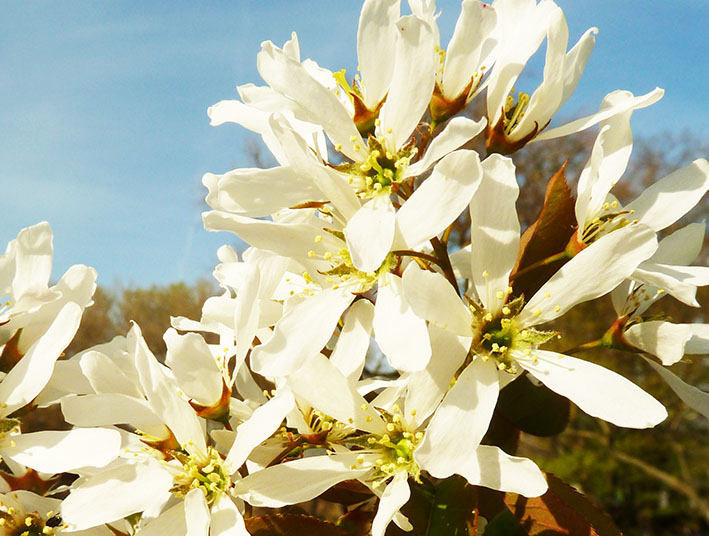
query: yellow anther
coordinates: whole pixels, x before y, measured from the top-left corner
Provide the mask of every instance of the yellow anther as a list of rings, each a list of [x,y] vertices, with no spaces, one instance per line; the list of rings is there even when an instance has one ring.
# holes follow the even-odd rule
[[[498,300],[502,300],[504,299],[505,295],[502,291],[498,291],[496,294],[496,296]]]
[[[349,138],[349,140],[350,142],[355,143],[357,140],[357,136],[353,135]]]
[[[482,277],[484,278],[488,278],[489,276],[489,272],[486,270],[485,269],[482,273]]]
[[[386,427],[389,432],[391,432],[395,431],[396,428],[394,424],[392,423],[387,423]]]
[[[322,235],[316,235],[314,238],[314,242],[316,243],[320,243],[322,240]]]
[[[505,315],[509,315],[511,311],[508,306],[504,306],[502,309],[502,313]]]
[[[311,250],[309,252],[308,250],[307,256],[310,258],[314,258],[316,255],[315,251]]]
[[[365,421],[368,422],[372,422],[372,417],[368,415],[368,416],[365,417]]]
[[[361,150],[361,146],[359,144],[355,143],[354,145],[353,143],[353,149],[355,152],[359,152]]]
[[[386,133],[389,134],[391,134],[393,131],[392,127],[387,127],[386,129]]]
[[[533,315],[536,316],[540,316],[542,313],[541,309],[538,308],[534,310]]]
[[[410,412],[411,417],[412,416],[415,416],[417,412],[416,409],[412,409]]]
[[[490,322],[493,320],[493,316],[491,313],[487,313],[483,318],[486,322]]]
[[[339,152],[343,151],[342,150],[342,144],[339,144],[339,143],[335,145],[335,150]]]
[[[392,407],[392,411],[395,413],[399,413],[401,412],[400,407],[396,404],[395,403]]]
[[[359,455],[356,460],[358,464],[362,465],[364,461],[364,457],[363,455]]]

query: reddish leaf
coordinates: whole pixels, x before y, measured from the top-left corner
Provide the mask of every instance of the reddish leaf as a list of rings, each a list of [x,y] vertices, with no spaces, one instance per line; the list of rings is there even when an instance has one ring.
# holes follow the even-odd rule
[[[371,498],[374,494],[364,485],[356,480],[347,480],[331,487],[317,498],[344,505],[350,505],[362,502]]]
[[[609,517],[585,497],[563,481],[548,472],[546,475],[549,486],[548,492],[538,498],[527,498],[518,494],[506,493],[504,500],[507,506],[530,536],[549,536],[553,535],[574,536],[618,536],[622,534]]]
[[[353,536],[353,534],[339,527],[334,524],[315,517],[302,515],[282,514],[268,515],[248,518],[245,521],[247,529],[252,536]]]
[[[369,504],[364,507],[358,507],[345,513],[338,519],[337,524],[339,527],[344,529],[357,536],[366,536],[369,532],[375,512],[371,508],[372,504]]]
[[[564,251],[575,230],[576,225],[575,212],[575,202],[565,178],[566,162],[548,181],[544,203],[538,218],[521,236],[519,257],[511,275],[515,295],[523,294],[529,298],[566,262],[565,259],[531,269],[532,266]]]

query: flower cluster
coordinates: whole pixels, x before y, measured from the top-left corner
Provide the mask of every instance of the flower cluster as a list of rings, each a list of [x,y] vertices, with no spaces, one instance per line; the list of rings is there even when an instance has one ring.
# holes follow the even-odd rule
[[[413,526],[401,510],[418,484],[460,474],[469,484],[534,497],[545,493],[548,481],[533,461],[506,452],[486,436],[502,390],[530,381],[567,398],[588,414],[622,427],[649,428],[666,419],[666,408],[632,381],[599,365],[555,350],[564,338],[553,323],[577,304],[611,294],[618,315],[599,345],[641,354],[685,401],[709,418],[709,395],[685,384],[666,368],[688,354],[709,352],[709,327],[705,324],[676,324],[642,316],[649,306],[667,293],[693,308],[697,286],[709,284],[709,268],[691,265],[703,243],[704,223],[692,224],[666,236],[661,233],[696,205],[709,188],[709,164],[702,158],[667,176],[624,207],[610,191],[625,171],[632,148],[631,114],[663,96],[659,88],[638,98],[626,90],[607,94],[596,114],[550,129],[551,118],[575,90],[594,45],[596,28],[589,29],[569,51],[566,18],[553,0],[463,1],[455,31],[445,50],[440,42],[435,1],[409,0],[410,14],[403,14],[399,0],[364,0],[358,30],[358,73],[348,81],[345,71],[332,72],[301,56],[296,35],[281,47],[264,41],[256,63],[266,86],[239,86],[240,100],[221,101],[208,110],[213,125],[235,122],[260,135],[278,163],[270,169],[245,168],[203,176],[210,210],[203,217],[207,230],[232,232],[250,246],[240,257],[230,246],[221,247],[214,275],[224,292],[205,302],[200,320],[176,317],[164,337],[168,351],[163,361],[153,355],[135,324],[126,335],[61,360],[95,288],[93,269],[76,265],[50,288],[52,235],[46,223],[22,230],[0,259],[1,454],[6,482],[0,500],[0,531],[4,534],[175,534],[246,535],[250,507],[277,507],[311,500],[342,482],[355,480],[372,498],[371,535],[382,536],[391,522],[406,530]],[[575,225],[538,231],[550,209],[522,235],[515,204],[520,193],[512,154],[527,144],[573,133],[599,124],[601,130],[576,185],[575,205],[562,207],[575,217]],[[24,411],[58,404],[71,430],[21,433]],[[542,83],[530,94],[513,92],[526,63],[545,41],[546,59]],[[453,224],[468,214],[470,242],[457,250],[448,242]],[[376,377],[365,372],[367,358],[380,360],[388,373]],[[485,98],[486,116],[471,120],[468,104]],[[57,487],[52,475],[72,474]]]

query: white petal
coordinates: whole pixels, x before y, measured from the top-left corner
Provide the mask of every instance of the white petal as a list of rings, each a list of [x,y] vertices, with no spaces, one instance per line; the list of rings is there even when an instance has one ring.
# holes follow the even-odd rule
[[[609,292],[633,273],[638,264],[652,255],[657,248],[655,233],[644,225],[630,225],[602,237],[571,259],[544,284],[527,303],[518,317],[518,322],[526,326],[536,325],[557,318],[579,303],[599,297]]]
[[[425,321],[415,314],[406,300],[403,291],[401,278],[387,273],[383,283],[380,281],[373,323],[374,331],[377,343],[387,358],[391,366],[401,371],[423,370],[430,358],[431,350]]]
[[[138,398],[143,398],[143,394],[137,381],[137,371],[134,371],[134,375],[130,376],[123,371],[115,360],[104,354],[98,351],[91,350],[82,354],[78,361],[80,367],[80,371],[88,380],[91,386],[96,393],[119,393]]]
[[[121,445],[120,434],[114,430],[104,429],[75,429],[67,431],[43,431],[18,435],[6,440],[10,445],[3,448],[3,455],[40,472],[55,474],[53,473],[71,472],[79,468],[88,467],[103,467],[117,456]]]
[[[686,383],[673,373],[664,367],[649,359],[645,358],[648,363],[656,370],[683,402],[708,419],[709,419],[709,393],[703,391]]]
[[[164,423],[168,426],[181,446],[187,449],[192,453],[206,453],[206,445],[203,431],[196,413],[187,401],[181,396],[179,388],[174,380],[166,375],[163,366],[159,364],[143,339],[138,327],[135,323],[129,335],[129,347],[135,356],[136,366],[139,373],[140,380],[149,402],[156,413],[164,419]]]
[[[27,352],[5,377],[0,384],[0,398],[3,402],[0,415],[6,416],[32,401],[46,385],[52,375],[55,362],[61,353],[69,344],[73,338],[78,328],[83,310],[76,303],[70,302],[63,306],[43,336],[31,345]]]
[[[241,466],[254,448],[270,437],[278,429],[288,413],[295,407],[295,400],[290,392],[286,391],[279,394],[255,410],[250,418],[238,426],[236,438],[227,456],[225,464],[234,472]]]
[[[304,119],[323,126],[333,144],[342,146],[342,152],[351,159],[355,160],[359,157],[353,149],[352,137],[363,146],[360,135],[346,109],[333,93],[313,78],[306,70],[302,64],[290,58],[268,40],[262,44],[262,49],[257,58],[257,62],[259,73],[266,82],[277,91],[291,98],[303,108],[305,114]]]
[[[255,472],[236,483],[234,487],[235,493],[254,506],[278,507],[311,500],[335,484],[345,480],[358,478],[370,471],[370,466],[352,469],[353,464],[356,468],[357,453],[352,453],[312,456],[284,463]]]
[[[76,426],[90,427],[95,426],[108,426],[118,424],[130,424],[141,429],[150,426],[160,426],[164,424],[162,419],[155,413],[150,405],[142,398],[137,398],[117,393],[103,393],[94,395],[90,394],[79,396],[70,395],[61,399],[61,410],[67,422]]]
[[[709,188],[709,163],[704,159],[699,159],[676,171],[645,189],[639,197],[625,207],[625,210],[635,210],[633,217],[657,231],[669,226],[693,208],[702,198]]]
[[[395,228],[395,211],[388,195],[377,195],[366,203],[352,216],[344,230],[347,246],[351,256],[352,262],[357,269],[366,272],[372,272],[378,269],[389,252],[393,241]]]
[[[630,121],[633,109],[617,114],[601,122],[601,130],[595,142],[591,158],[581,174],[578,184],[578,197],[575,209],[578,223],[582,227],[601,214],[603,206],[612,187],[619,181],[625,170],[632,151],[633,142]],[[619,102],[633,96],[628,92],[617,91],[608,95],[601,104],[601,110],[613,107]]]
[[[407,248],[412,249],[440,233],[456,220],[469,204],[479,185],[482,178],[482,168],[476,151],[460,150],[446,155],[435,167],[432,173],[403,205],[396,215],[397,226]]]
[[[272,336],[263,344],[254,348],[251,357],[251,363],[254,371],[266,376],[286,376],[302,365],[306,358],[319,352],[331,338],[333,331],[343,312],[355,297],[345,289],[327,289],[309,297],[286,313],[276,325]]]
[[[402,279],[405,297],[415,314],[441,328],[462,336],[472,336],[472,315],[448,280],[439,273],[424,271],[412,262],[405,271]]]
[[[253,219],[218,211],[203,212],[203,221],[206,229],[210,231],[229,231],[234,233],[245,242],[257,248],[273,252],[286,257],[305,258],[308,251],[313,250],[320,255],[324,254],[327,250],[322,247],[335,241],[341,246],[342,243],[318,227],[303,223],[280,223],[264,220]],[[315,242],[315,236],[322,236],[322,243]]]
[[[387,140],[387,149],[395,152],[406,143],[428,107],[433,91],[435,75],[435,59],[433,33],[431,27],[424,21],[414,16],[404,16],[397,23],[399,34],[396,49],[396,56],[389,93],[379,115],[381,125],[376,131]]]
[[[408,473],[405,471],[399,471],[387,485],[384,492],[380,498],[380,502],[372,524],[371,532],[372,536],[383,536],[389,524],[402,506],[409,500],[410,494],[410,489],[408,483]]]
[[[485,55],[495,41],[493,34],[497,21],[495,10],[489,5],[476,1],[463,1],[461,7],[461,13],[456,24],[454,32],[446,51],[446,58],[441,83],[444,95],[449,101],[458,97],[468,85],[473,77],[483,65],[480,61],[485,61]],[[488,63],[485,67],[488,69],[492,66]]]
[[[242,515],[232,500],[227,495],[221,495],[211,507],[211,517],[210,536],[252,536],[246,529],[244,520]]]
[[[167,351],[165,362],[171,369],[178,384],[189,397],[204,405],[213,405],[217,403],[222,395],[223,385],[223,377],[220,369],[205,340],[199,335],[195,333],[180,335],[171,327],[165,333],[163,338],[167,346]]]
[[[529,104],[523,116],[521,116],[509,136],[511,140],[515,141],[524,137],[535,128],[534,122],[540,129],[546,124],[562,103],[564,84],[564,76],[580,75],[582,73],[566,73],[564,62],[568,38],[568,28],[565,18],[561,9],[555,6],[549,14],[547,29],[547,42],[543,81],[530,97]]]
[[[520,234],[520,227],[515,206],[519,191],[515,175],[515,167],[511,159],[494,154],[484,160],[482,164],[484,177],[470,204],[471,228],[471,243],[475,253],[471,257],[472,272],[476,290],[487,310],[493,314],[501,309],[507,296],[505,292],[508,285],[509,275],[515,263],[518,253]],[[503,300],[499,298],[499,292],[503,293]]]
[[[400,0],[366,0],[362,6],[357,37],[357,48],[359,63],[359,67],[362,77],[364,93],[364,105],[373,111],[386,95],[391,80],[395,55],[395,48],[398,35],[396,22],[400,14]]]
[[[344,176],[336,171],[326,166],[315,156],[303,137],[279,114],[275,114],[269,121],[271,127],[289,161],[293,172],[299,176],[301,180],[311,183],[320,192],[309,199],[316,200],[324,197],[331,202],[341,212],[345,219],[349,219],[360,206],[359,200]]]
[[[661,321],[650,321],[633,325],[623,333],[624,339],[635,347],[650,353],[660,358],[663,365],[668,366],[673,364],[682,359],[685,353],[685,345],[692,337],[691,325],[685,324],[677,324]]]
[[[63,501],[61,513],[63,520],[78,529],[86,528],[114,521],[147,509],[154,503],[163,503],[170,495],[169,489],[173,483],[172,475],[153,460],[148,460],[144,463],[134,464],[123,464],[94,476],[73,489],[67,498]]]
[[[691,324],[692,338],[687,343],[685,347],[685,354],[709,354],[709,324]]]
[[[51,272],[53,248],[52,244],[53,238],[51,228],[47,222],[42,222],[33,226],[22,229],[16,238],[16,266],[14,278],[12,284],[12,294],[16,300],[24,294],[46,291]]]
[[[188,531],[186,515],[186,505],[184,501],[179,501],[179,503],[163,512],[156,518],[139,530],[139,536],[163,536],[169,534],[183,534],[187,535]]]
[[[302,367],[289,376],[288,385],[298,397],[305,401],[311,406],[332,417],[344,423],[348,423],[359,429],[378,434],[386,433],[385,424],[377,413],[355,389],[355,388],[330,361],[321,354],[313,354]]]
[[[407,177],[418,176],[427,170],[436,162],[448,154],[457,149],[480,133],[486,125],[486,120],[483,118],[476,122],[468,118],[459,116],[453,118],[446,124],[444,129],[436,136],[427,148],[421,159],[404,170],[403,177]]]
[[[184,505],[186,525],[186,536],[209,536],[210,512],[207,505],[204,493],[200,488],[189,490],[184,499]]]
[[[363,299],[354,302],[347,312],[344,318],[344,324],[337,343],[330,359],[333,365],[346,377],[351,381],[358,380],[364,367],[366,355],[370,344],[374,312],[374,307],[369,300]]]
[[[661,422],[667,417],[667,411],[658,401],[635,384],[618,374],[601,366],[585,361],[553,352],[537,350],[533,353],[539,360],[534,364],[527,358],[518,359],[518,363],[553,391],[568,398],[589,415],[603,419],[618,426],[633,428],[649,428]]]
[[[289,167],[277,167],[268,169],[237,169],[223,175],[205,174],[202,181],[208,192],[206,199],[207,204],[214,209],[232,212],[251,217],[263,217],[283,209],[311,201],[321,200],[325,197],[311,182],[304,179]]]
[[[470,456],[466,462],[462,464],[458,473],[465,477],[470,484],[482,486],[497,490],[521,494],[527,497],[537,497],[546,492],[548,487],[544,475],[534,462],[525,458],[510,456],[497,447],[481,445],[474,454]]]
[[[450,383],[455,373],[462,364],[469,350],[471,339],[467,337],[459,337],[448,331],[439,328],[431,324],[429,328],[429,336],[431,341],[432,355],[429,364],[424,370],[411,373],[406,377],[407,390],[405,404],[405,415],[411,429],[418,429],[423,422],[432,414],[450,387]]]
[[[671,234],[660,240],[657,252],[649,259],[650,262],[668,265],[687,265],[692,263],[699,255],[701,251],[705,234],[706,226],[705,222],[698,222],[684,226]]]
[[[499,395],[498,372],[493,360],[484,361],[477,357],[461,374],[448,392],[429,423],[423,440],[414,453],[415,458],[421,467],[437,478],[444,478],[456,473],[469,457],[473,456],[475,451],[488,428]]]
[[[558,127],[546,130],[536,137],[533,141],[537,141],[556,138],[579,132],[588,128],[619,113],[624,113],[630,110],[637,110],[651,105],[661,99],[665,91],[659,88],[655,88],[654,90],[644,95],[636,97],[632,96],[618,103],[616,106],[610,107],[597,113],[579,119]]]
[[[633,279],[656,289],[662,289],[659,298],[664,291],[680,301],[690,306],[696,307],[700,306],[696,299],[697,286],[704,286],[709,284],[709,267],[703,266],[672,266],[657,264],[648,261],[640,264],[632,275]],[[643,310],[646,309],[647,301],[643,305]]]

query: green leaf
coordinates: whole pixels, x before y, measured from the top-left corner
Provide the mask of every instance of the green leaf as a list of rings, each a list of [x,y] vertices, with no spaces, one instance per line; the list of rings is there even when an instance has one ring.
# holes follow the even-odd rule
[[[566,162],[548,181],[544,203],[538,218],[523,234],[520,241],[520,252],[515,266],[511,274],[512,286],[516,296],[524,294],[528,299],[569,259],[543,264],[544,260],[564,252],[576,229],[575,202],[565,178]],[[536,268],[530,269],[536,263],[543,263]]]
[[[480,536],[477,531],[478,521],[477,495],[480,488],[469,485],[463,477],[455,475],[439,482],[435,487],[429,483],[419,484],[411,483],[412,494],[410,499],[401,511],[409,520],[413,527],[412,531],[406,532],[391,524],[386,532],[386,536]]]
[[[523,432],[542,437],[547,437],[561,433],[568,424],[570,412],[570,404],[568,399],[552,391],[542,384],[534,385],[526,375],[517,379],[501,390],[496,411],[506,418],[509,422]]]
[[[245,519],[246,528],[252,536],[353,536],[352,533],[331,523],[312,516],[287,514],[276,514],[254,517]]]
[[[464,536],[475,535],[478,520],[477,493],[476,487],[469,485],[465,478],[455,475],[440,482],[436,488],[435,500],[432,511],[427,536]]]
[[[622,534],[610,518],[589,500],[573,488],[550,473],[546,473],[549,489],[543,496],[534,498],[529,498],[516,494],[509,493],[505,494],[504,502],[525,530],[529,536],[621,536]]]
[[[528,536],[528,534],[522,527],[519,522],[509,510],[503,510],[487,524],[484,530],[484,536]]]

